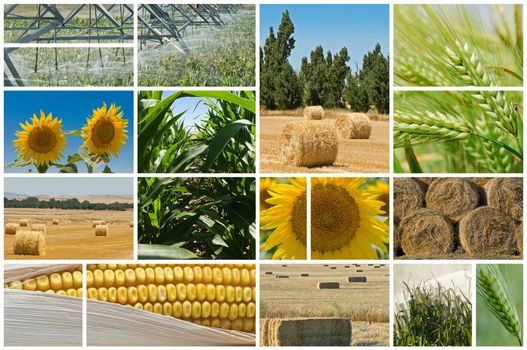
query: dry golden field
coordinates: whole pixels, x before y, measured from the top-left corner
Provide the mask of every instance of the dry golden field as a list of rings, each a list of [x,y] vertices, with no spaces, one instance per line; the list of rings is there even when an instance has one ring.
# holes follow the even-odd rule
[[[389,123],[388,118],[382,118],[382,120],[372,121],[372,129],[370,139],[359,139],[347,140],[339,139],[339,146],[337,158],[334,164],[330,166],[316,167],[310,168],[293,166],[281,163],[278,158],[279,140],[281,129],[287,123],[293,121],[299,121],[303,120],[303,116],[289,115],[283,115],[277,116],[273,114],[273,116],[260,116],[260,168],[262,172],[270,173],[295,172],[338,173],[360,172],[364,173],[385,172],[389,172]],[[333,119],[336,117],[332,114],[328,114],[326,119]]]
[[[133,259],[133,227],[130,227],[130,223],[133,219],[133,210],[120,211],[73,210],[18,208],[5,208],[4,223],[19,223],[20,219],[30,219],[30,224],[45,223],[47,228],[46,241],[46,254],[42,256],[14,255],[13,250],[14,235],[4,234],[4,253],[5,259]],[[109,228],[109,235],[96,237],[92,225],[93,220],[105,220]],[[60,219],[60,225],[52,225],[52,219]]]
[[[260,278],[260,315],[261,319],[270,318],[337,317],[350,319],[352,326],[352,338],[349,343],[354,346],[365,345],[388,346],[389,342],[389,272],[388,265],[377,268],[364,264],[358,267],[351,263],[347,264],[310,265],[302,264],[286,264],[261,265]],[[317,282],[340,282],[340,289],[317,289]],[[366,276],[368,282],[362,283],[348,283],[348,276]],[[277,278],[276,275],[285,275],[289,278]],[[308,273],[307,278],[300,275]]]

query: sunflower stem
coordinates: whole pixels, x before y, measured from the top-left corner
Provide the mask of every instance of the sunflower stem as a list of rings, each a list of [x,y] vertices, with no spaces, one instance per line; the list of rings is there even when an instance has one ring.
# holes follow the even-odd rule
[[[49,168],[50,167],[46,164],[44,164],[39,166],[38,164],[36,167],[38,172],[41,173],[46,173]]]

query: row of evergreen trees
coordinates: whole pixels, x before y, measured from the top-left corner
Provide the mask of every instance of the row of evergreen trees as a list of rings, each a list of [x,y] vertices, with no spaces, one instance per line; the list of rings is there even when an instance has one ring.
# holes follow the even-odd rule
[[[348,64],[350,58],[347,48],[343,47],[338,53],[333,55],[329,50],[326,54],[322,46],[317,46],[311,53],[309,58],[303,57],[299,73],[294,70],[288,59],[295,46],[294,27],[287,10],[282,15],[282,19],[275,36],[272,26],[263,48],[260,48],[260,75],[261,103],[265,109],[291,109],[308,105],[321,105],[326,108],[343,107],[347,102],[355,112],[367,112],[373,105],[381,114],[387,114],[389,110],[389,57],[384,57],[379,44],[364,56],[361,69],[357,69],[353,73]]]
[[[41,200],[36,197],[29,197],[22,199],[10,199],[4,197],[4,208],[40,208],[63,209],[101,210],[108,210],[123,211],[133,208],[133,203],[121,203],[117,202],[111,203],[93,203],[86,200],[81,202],[77,198],[73,198],[61,200],[57,200],[53,198],[46,200]]]

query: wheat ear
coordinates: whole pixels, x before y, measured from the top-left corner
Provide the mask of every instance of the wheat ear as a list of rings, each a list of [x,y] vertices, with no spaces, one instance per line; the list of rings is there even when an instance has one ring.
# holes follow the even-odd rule
[[[522,343],[521,326],[516,309],[512,303],[511,295],[507,285],[501,273],[496,265],[480,265],[478,270],[477,283],[477,290],[478,300],[483,303],[486,307],[502,324],[509,332],[517,338],[521,346]]]

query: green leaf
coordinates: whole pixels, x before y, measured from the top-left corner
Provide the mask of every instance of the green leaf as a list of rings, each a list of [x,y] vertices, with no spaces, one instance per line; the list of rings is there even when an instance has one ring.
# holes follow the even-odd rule
[[[138,244],[138,255],[139,259],[194,259],[199,258],[196,254],[189,250],[181,247],[184,243],[177,243],[179,244],[167,245],[160,245]]]
[[[76,154],[70,155],[67,158],[67,162],[69,163],[73,163],[85,160],[77,153]]]
[[[111,169],[106,165],[103,170],[102,172],[105,173],[112,173]]]
[[[77,136],[82,136],[82,129],[78,129],[80,130],[74,130],[64,131],[65,136],[66,135]]]
[[[6,169],[11,168],[16,168],[28,166],[32,164],[31,162],[26,161],[22,159],[16,159],[12,162],[4,164]]]
[[[394,173],[404,173],[404,171],[401,166],[399,161],[394,151],[393,157],[393,161]]]
[[[58,169],[59,167],[59,172],[62,173],[78,173],[78,169],[76,165],[77,164],[71,163],[65,164],[65,165],[54,163],[50,165],[57,167]]]
[[[240,130],[253,124],[250,121],[241,119],[228,124],[218,132],[218,133],[212,141],[209,146],[209,152],[205,161],[201,169],[204,172],[208,172],[210,167],[221,153],[226,145]]]
[[[404,148],[406,160],[407,160],[410,170],[411,173],[421,173],[423,172],[421,167],[418,161],[411,145],[409,143],[408,146]]]

